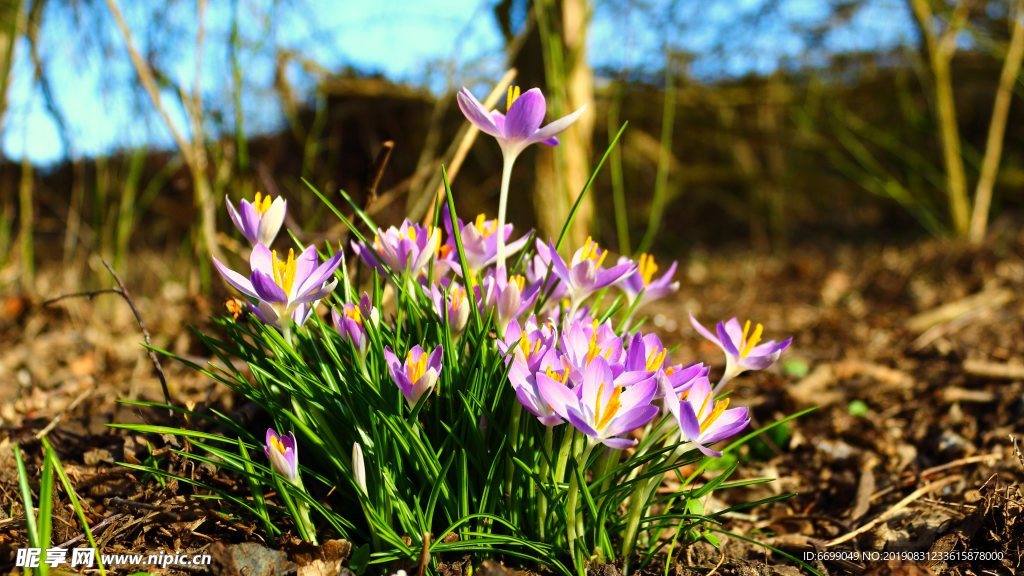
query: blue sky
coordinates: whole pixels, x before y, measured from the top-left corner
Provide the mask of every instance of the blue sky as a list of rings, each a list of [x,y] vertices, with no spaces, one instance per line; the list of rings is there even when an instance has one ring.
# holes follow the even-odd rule
[[[247,133],[276,129],[282,124],[278,98],[272,89],[277,48],[290,49],[332,71],[345,66],[383,73],[389,78],[425,86],[438,93],[450,86],[499,78],[503,65],[503,43],[488,0],[415,0],[381,1],[284,0],[271,22],[267,17],[268,0],[237,0],[242,33],[243,107]],[[823,0],[785,0],[772,18],[758,17],[763,0],[730,0],[703,2],[645,1],[670,17],[654,21],[625,0],[596,0],[589,56],[595,66],[657,68],[666,42],[698,54],[692,73],[704,77],[769,72],[785,62],[806,57],[807,48],[791,28],[821,20],[828,12]],[[39,47],[54,89],[54,103],[68,123],[71,153],[90,156],[137,145],[170,146],[170,135],[149,104],[132,86],[136,80],[121,39],[100,2],[96,10],[71,17],[59,2],[49,2]],[[7,158],[21,158],[26,152],[35,163],[48,164],[64,158],[66,151],[34,75],[24,41],[18,47],[1,145]],[[904,1],[875,0],[846,27],[830,31],[825,44],[828,51],[861,50],[907,42],[912,33]],[[201,84],[205,103],[230,117],[231,82],[226,49],[234,1],[210,1]],[[179,46],[174,60],[160,64],[176,84],[191,90],[195,68],[195,24],[190,2],[179,2],[176,10],[168,11],[153,41]],[[148,37],[140,34],[152,16],[150,3],[120,1],[141,50],[146,51]],[[172,90],[163,91],[164,104],[180,132],[188,134],[187,118]],[[298,91],[308,93],[314,81],[293,63],[289,76]],[[738,20],[757,23],[741,35],[729,28]]]

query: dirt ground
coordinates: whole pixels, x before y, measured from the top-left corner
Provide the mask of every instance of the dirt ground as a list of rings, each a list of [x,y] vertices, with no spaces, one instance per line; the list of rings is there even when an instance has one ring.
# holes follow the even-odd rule
[[[706,360],[721,369],[720,353],[688,327],[687,311],[708,322],[734,315],[763,322],[769,337],[795,336],[787,361],[772,371],[737,379],[734,402],[750,406],[759,426],[809,406],[819,407],[743,457],[742,475],[777,477],[775,482],[728,493],[707,508],[793,491],[793,498],[729,516],[725,527],[802,558],[825,574],[1024,574],[1024,460],[1013,439],[1024,434],[1024,234],[1016,233],[976,250],[932,240],[904,246],[794,246],[785,257],[741,252],[691,255],[681,266],[682,289],[674,299],[652,305],[648,315],[669,342],[681,342],[678,361]],[[229,490],[245,488],[207,468],[187,466],[167,456],[168,439],[138,437],[106,428],[108,422],[159,421],[161,414],[115,403],[121,398],[162,398],[133,316],[116,294],[42,305],[42,300],[61,294],[60,270],[43,270],[37,299],[5,293],[0,326],[0,572],[13,571],[14,551],[26,541],[10,443],[19,443],[29,456],[29,471],[38,478],[39,434],[47,431],[79,492],[101,545],[109,551],[167,550],[211,552],[220,574],[242,573],[232,564],[242,556],[269,554],[264,564],[281,574],[316,557],[326,564],[346,556],[345,543],[336,542],[329,550],[306,550],[287,542],[265,543],[287,553],[275,556],[261,547],[235,548],[235,542],[262,543],[258,528],[188,495],[188,488],[171,482],[161,485],[115,464],[163,457],[169,466]],[[187,327],[223,309],[217,297],[197,297],[171,280],[152,287],[146,275],[125,278],[156,345],[204,360]],[[690,546],[662,574],[799,574],[797,564],[741,540],[729,538],[720,551],[706,544]],[[249,418],[230,395],[195,373],[167,361],[163,362],[173,398],[194,405],[212,404]],[[81,535],[65,498],[56,508],[54,543],[77,542]],[[490,561],[478,568],[489,575],[505,571]],[[456,558],[442,571],[462,574]],[[611,576],[615,568],[594,571]]]

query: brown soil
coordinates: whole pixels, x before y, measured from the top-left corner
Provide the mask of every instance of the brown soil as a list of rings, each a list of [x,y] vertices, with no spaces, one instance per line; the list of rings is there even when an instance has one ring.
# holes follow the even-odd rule
[[[1024,433],[1024,239],[1022,233],[977,250],[933,241],[902,247],[801,247],[782,257],[748,253],[695,254],[682,268],[683,287],[677,297],[648,309],[653,324],[671,341],[682,341],[677,359],[718,361],[718,351],[695,335],[685,316],[689,310],[706,322],[734,315],[764,322],[767,336],[796,336],[786,362],[770,372],[745,376],[735,382],[735,402],[750,406],[760,426],[809,406],[820,408],[789,426],[788,438],[778,437],[743,453],[742,475],[777,477],[773,483],[726,492],[707,509],[792,491],[794,498],[730,516],[724,527],[802,558],[834,558],[807,561],[825,574],[1018,574],[1024,569],[1024,461],[1013,442]],[[28,456],[30,473],[38,479],[39,433],[58,419],[48,432],[84,502],[87,514],[106,551],[211,551],[226,575],[233,559],[265,548],[233,549],[234,542],[264,543],[258,527],[188,496],[189,489],[172,481],[162,485],[113,463],[158,457],[168,469],[232,490],[236,481],[171,457],[167,450],[172,440],[125,434],[104,427],[108,422],[158,421],[163,415],[114,403],[122,398],[162,398],[131,313],[115,295],[38,305],[60,291],[43,286],[36,301],[8,293],[0,317],[0,487],[0,571],[13,570],[14,551],[26,542],[10,443],[19,443]],[[221,310],[220,300],[191,297],[185,288],[170,281],[144,292],[144,279],[126,278],[157,346],[202,359],[185,325]],[[726,539],[721,552],[703,543],[680,552],[671,569],[674,574],[797,574],[797,564],[737,539]],[[164,360],[172,393],[177,401],[236,410],[232,397],[203,377]],[[308,550],[287,542],[265,542],[287,553],[265,561],[286,571],[317,558],[324,567],[348,553],[343,542],[330,551]],[[81,534],[66,498],[56,508],[54,543],[70,542]],[[964,553],[1001,555],[999,562],[963,559]],[[465,566],[453,557],[441,572],[463,573]],[[41,274],[54,287],[62,285],[59,270]],[[490,561],[478,568],[491,575],[505,570]],[[612,566],[595,572],[617,573]],[[851,561],[851,550],[864,554]]]

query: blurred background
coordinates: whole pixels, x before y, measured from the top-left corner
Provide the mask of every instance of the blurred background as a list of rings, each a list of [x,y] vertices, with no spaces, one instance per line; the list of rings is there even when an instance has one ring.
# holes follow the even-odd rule
[[[990,219],[1005,226],[1021,208],[1024,168],[1020,67],[1019,3],[1015,0],[711,0],[537,0],[334,2],[327,0],[245,0],[142,2],[119,0],[7,0],[0,15],[0,286],[35,293],[38,268],[56,265],[61,278],[45,284],[67,288],[90,282],[101,255],[123,272],[145,261],[132,255],[160,254],[146,275],[169,273],[196,288],[210,274],[203,253],[234,249],[222,197],[250,197],[257,191],[288,197],[292,225],[305,237],[342,239],[336,221],[301,182],[302,177],[333,197],[342,188],[364,202],[383,143],[395,143],[371,210],[385,225],[406,214],[422,219],[437,192],[441,164],[449,166],[460,212],[495,214],[500,170],[499,148],[487,138],[459,151],[467,125],[454,104],[454,92],[467,85],[482,99],[514,68],[516,84],[545,90],[551,119],[586,104],[589,111],[555,149],[531,150],[516,172],[510,212],[514,221],[553,234],[622,123],[630,124],[600,172],[572,236],[579,243],[588,231],[618,252],[650,251],[673,257],[720,247],[778,252],[807,243],[901,242],[926,237],[984,239]]]

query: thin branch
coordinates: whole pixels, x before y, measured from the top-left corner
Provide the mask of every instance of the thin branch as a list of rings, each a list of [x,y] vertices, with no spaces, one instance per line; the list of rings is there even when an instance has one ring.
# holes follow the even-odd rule
[[[153,366],[155,372],[160,382],[166,405],[171,406],[172,402],[165,374],[157,354],[153,349],[152,338],[132,297],[122,280],[110,264],[104,258],[102,262],[117,284],[117,288],[111,288],[78,292],[62,295],[43,301],[42,306],[46,307],[66,299],[82,297],[91,299],[103,294],[117,294],[127,303],[133,314],[143,336],[147,350],[147,354]],[[172,409],[171,416],[175,415]]]
[[[195,160],[192,151],[187,142],[175,126],[170,116],[163,105],[157,84],[150,69],[135,46],[131,32],[115,0],[105,0],[108,7],[114,18],[118,28],[123,38],[131,60],[139,79],[150,98],[154,106],[164,121],[171,135],[190,168],[195,170]]]
[[[1013,29],[1006,57],[1004,61],[994,102],[980,175],[976,188],[969,237],[972,243],[978,244],[985,238],[994,185],[1001,159],[1005,133],[1014,85],[1024,62],[1024,0],[1017,0],[1015,12],[1013,16]]]

